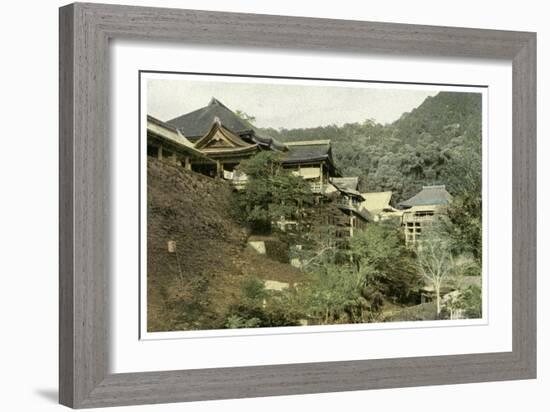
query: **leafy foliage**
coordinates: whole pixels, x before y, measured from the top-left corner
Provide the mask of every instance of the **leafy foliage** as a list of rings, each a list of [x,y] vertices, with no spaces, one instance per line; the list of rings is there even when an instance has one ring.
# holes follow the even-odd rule
[[[447,184],[449,161],[458,155],[468,159],[473,154],[480,155],[481,119],[481,95],[476,93],[464,93],[442,92],[433,97],[429,97],[418,107],[391,124],[383,125],[368,119],[364,122],[303,129],[264,129],[263,132],[282,141],[289,141],[319,139],[331,139],[335,161],[344,175],[360,177],[361,189],[365,191],[383,191],[390,190],[394,192],[394,201],[397,203],[410,197],[419,191],[423,185],[436,184]],[[453,186],[450,194],[455,195]]]
[[[303,312],[303,301],[297,300],[295,292],[290,290],[283,293],[266,290],[262,280],[255,278],[251,278],[244,280],[241,286],[241,300],[236,304],[231,306],[226,317],[225,327],[232,328],[240,328],[288,326],[298,325]]]
[[[266,291],[261,280],[251,279],[242,284],[240,302],[231,309],[226,321],[227,327],[243,327],[296,325],[305,320],[310,324],[329,324],[370,322],[379,320],[385,301],[400,305],[415,303],[421,283],[420,277],[416,271],[412,252],[405,247],[398,224],[394,222],[383,222],[370,226],[366,231],[360,232],[350,240],[348,246],[341,244],[330,248],[330,253],[318,253],[318,249],[311,252],[318,257],[314,264],[307,265],[308,280],[294,288],[281,291]],[[342,259],[336,259],[335,251],[340,251]],[[326,248],[320,243],[321,252]]]
[[[237,109],[236,111],[235,109],[235,114],[244,121],[248,123],[249,125],[253,125],[255,123],[256,119],[256,117],[248,114],[245,112],[241,110]]]
[[[376,294],[397,302],[406,303],[415,299],[422,284],[421,278],[417,273],[411,251],[405,247],[399,222],[391,221],[383,221],[377,224],[369,225],[367,229],[356,234],[349,242],[349,251],[357,272],[361,278],[367,296],[371,297]]]
[[[481,151],[477,142],[471,150],[462,152],[454,153],[449,162],[446,172],[446,180],[455,195],[452,202],[447,211],[448,220],[444,221],[445,227],[452,241],[453,254],[469,254],[480,264],[482,253],[482,200]]]
[[[242,162],[237,169],[248,176],[248,182],[244,189],[238,193],[238,205],[244,216],[245,221],[249,223],[255,231],[267,231],[271,229],[272,222],[282,219],[300,219],[306,207],[313,204],[313,196],[309,185],[303,178],[293,175],[282,167],[280,155],[274,152],[263,151],[251,158]]]
[[[481,287],[474,285],[470,285],[466,290],[461,293],[462,297],[461,306],[465,311],[466,316],[469,318],[481,318],[482,314],[482,302]]]
[[[315,324],[328,324],[361,322],[365,321],[365,310],[368,309],[368,303],[361,293],[361,279],[359,275],[353,272],[351,268],[341,265],[327,264],[322,269],[312,274],[312,278],[310,282],[303,291],[302,296],[303,301],[307,309],[307,317]]]

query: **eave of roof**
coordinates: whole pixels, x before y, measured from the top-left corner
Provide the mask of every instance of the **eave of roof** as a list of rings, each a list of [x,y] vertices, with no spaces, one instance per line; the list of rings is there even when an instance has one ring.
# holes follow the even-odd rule
[[[325,161],[333,168],[335,168],[332,158],[330,140],[315,140],[313,141],[304,141],[287,143],[288,150],[283,157],[283,164],[289,165],[306,163],[311,162],[320,162]]]
[[[330,180],[332,185],[341,192],[357,197],[365,201],[364,197],[356,188],[358,184],[358,177],[339,177],[337,178],[331,178]]]
[[[338,204],[336,205],[339,209],[349,211],[357,215],[362,218],[366,221],[373,221],[373,218],[371,214],[368,210],[364,209],[359,209],[355,207],[350,206],[343,204]]]
[[[158,139],[163,141],[169,144],[177,150],[199,157],[206,158],[206,156],[198,150],[194,148],[190,142],[186,140],[184,136],[180,135],[176,129],[159,120],[152,116],[148,115],[147,118],[147,135],[152,134]]]
[[[359,181],[359,177],[333,177],[331,180],[333,184],[335,184],[339,186],[339,187],[346,188],[352,190],[357,191],[357,189]]]
[[[202,152],[214,158],[238,154],[246,154],[254,152],[258,150],[258,145],[250,145],[245,147],[227,148],[220,148],[222,149],[213,148],[203,149]]]
[[[168,123],[161,120],[151,115],[147,115],[147,121],[152,123],[170,130],[174,132],[177,132],[177,128],[174,127]]]

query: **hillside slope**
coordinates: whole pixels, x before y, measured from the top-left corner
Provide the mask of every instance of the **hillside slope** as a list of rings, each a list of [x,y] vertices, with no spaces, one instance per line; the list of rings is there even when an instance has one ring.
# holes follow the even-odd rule
[[[345,176],[360,176],[361,191],[392,191],[394,204],[415,194],[425,185],[438,184],[446,184],[452,195],[454,188],[448,177],[448,165],[451,157],[475,157],[481,155],[481,93],[441,92],[436,95],[428,98],[420,105],[391,124],[383,125],[368,119],[360,119],[355,123],[300,129],[263,129],[264,133],[268,134],[284,142],[318,139],[331,139],[333,154],[337,166]]]
[[[303,274],[290,265],[272,260],[263,255],[258,255],[247,247],[248,231],[231,217],[231,187],[224,181],[207,177],[149,157],[148,161],[147,224],[147,263],[148,331],[158,331],[192,329],[199,326],[203,328],[217,328],[223,326],[227,307],[239,298],[241,282],[246,278],[252,276],[265,280],[298,281]],[[169,252],[168,242],[175,242],[175,251]]]
[[[408,113],[404,113],[399,119],[392,124],[396,131],[394,136],[404,143],[416,146],[422,141],[426,134],[438,139],[438,145],[443,146],[449,144],[452,139],[459,136],[463,136],[468,140],[480,138],[481,129],[481,109],[482,101],[480,93],[439,92],[436,96],[426,98],[422,104]]]

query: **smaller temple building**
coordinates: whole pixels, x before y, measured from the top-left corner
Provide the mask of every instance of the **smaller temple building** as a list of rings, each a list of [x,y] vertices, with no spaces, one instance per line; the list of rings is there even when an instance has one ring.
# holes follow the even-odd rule
[[[322,194],[326,189],[331,180],[331,177],[340,176],[333,161],[331,144],[330,140],[311,140],[309,141],[295,141],[286,143],[287,150],[283,155],[283,167],[302,177],[310,183],[312,192]]]
[[[444,185],[435,185],[433,186],[423,186],[422,190],[411,198],[400,203],[399,205],[403,210],[402,224],[404,229],[406,244],[414,244],[422,235],[422,229],[428,225],[433,224],[436,220],[438,215],[445,213],[446,208],[450,204],[452,197],[447,191]]]
[[[372,222],[373,218],[369,211],[361,205],[365,200],[362,194],[358,191],[359,177],[334,177],[330,179],[331,186],[339,193],[336,199],[336,205],[346,217],[345,227],[350,237],[353,237],[357,230],[363,230],[368,222]],[[324,191],[328,194],[332,192],[330,187]]]

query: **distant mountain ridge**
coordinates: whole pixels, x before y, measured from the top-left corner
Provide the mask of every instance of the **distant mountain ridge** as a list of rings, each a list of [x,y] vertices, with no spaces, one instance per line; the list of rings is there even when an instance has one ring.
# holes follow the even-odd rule
[[[481,131],[481,116],[482,102],[480,93],[441,92],[435,96],[426,98],[422,104],[408,113],[404,113],[400,118],[391,125],[396,129],[396,137],[409,144],[416,144],[423,133],[428,133],[434,136],[439,136],[445,139],[453,135],[458,136],[463,135],[469,138],[479,138]],[[444,140],[440,143],[445,144],[449,142]]]
[[[391,124],[383,125],[369,119],[359,122],[345,124],[341,126],[332,125],[321,127],[297,129],[261,129],[264,133],[284,142],[302,140],[331,139],[336,164],[345,176],[360,176],[362,191],[384,191],[391,190],[394,194],[393,202],[408,198],[420,190],[423,185],[440,184],[450,185],[446,165],[451,157],[472,154],[480,156],[482,98],[480,93],[454,92],[441,92],[434,96],[426,98],[423,103]]]

